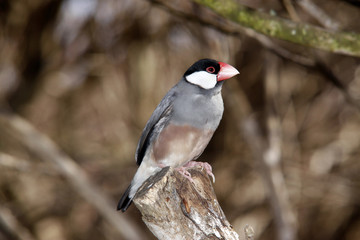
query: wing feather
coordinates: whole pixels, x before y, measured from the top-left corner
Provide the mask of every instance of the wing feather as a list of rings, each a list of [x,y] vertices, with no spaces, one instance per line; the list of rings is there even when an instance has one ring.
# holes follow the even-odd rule
[[[137,146],[135,157],[137,165],[140,165],[152,140],[155,139],[164,126],[166,126],[170,118],[170,114],[172,110],[174,98],[176,97],[176,93],[172,88],[165,96],[161,101],[152,114],[145,127],[143,131]]]

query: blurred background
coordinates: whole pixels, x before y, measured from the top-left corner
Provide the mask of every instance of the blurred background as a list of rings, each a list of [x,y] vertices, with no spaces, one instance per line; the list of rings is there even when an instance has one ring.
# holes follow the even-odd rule
[[[45,146],[35,134],[30,142],[16,132],[8,120],[0,120],[0,239],[59,240],[131,239],[115,226],[118,218],[135,227],[140,239],[155,239],[142,222],[140,214],[134,205],[124,214],[115,211],[116,203],[130,182],[137,168],[134,157],[135,149],[143,127],[158,103],[168,90],[178,81],[189,66],[200,58],[212,58],[234,65],[242,73],[224,84],[223,93],[225,105],[224,117],[214,137],[199,160],[210,162],[216,177],[214,189],[227,218],[244,240],[243,230],[247,223],[254,228],[256,239],[282,239],[281,229],[289,230],[291,239],[360,239],[360,73],[359,58],[323,52],[271,39],[265,40],[273,43],[265,47],[262,41],[241,33],[230,35],[186,17],[178,16],[165,7],[143,0],[1,0],[0,6],[0,112],[11,112],[52,140],[70,160],[105,200],[95,205],[94,199],[81,192],[73,180],[50,159],[45,159],[27,145],[32,144]],[[314,14],[306,7],[287,0],[241,0],[237,2],[266,13],[331,29],[360,32],[360,2],[327,0],[301,1],[315,4],[325,15]],[[104,213],[104,208],[113,209],[114,213]],[[329,24],[324,23],[327,18],[331,20]]]

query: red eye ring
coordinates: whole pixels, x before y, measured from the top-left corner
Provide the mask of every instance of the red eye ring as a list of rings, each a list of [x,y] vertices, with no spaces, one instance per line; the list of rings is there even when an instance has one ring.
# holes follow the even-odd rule
[[[210,73],[214,73],[215,72],[215,68],[211,66],[209,67],[208,68],[207,66],[206,71]]]

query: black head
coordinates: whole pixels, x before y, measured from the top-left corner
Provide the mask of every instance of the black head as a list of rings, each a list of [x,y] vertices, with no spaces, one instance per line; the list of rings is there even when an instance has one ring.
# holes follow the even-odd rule
[[[193,64],[185,73],[183,77],[187,82],[197,86],[204,89],[213,89],[219,82],[227,79],[240,73],[235,68],[228,64],[210,59],[201,59]]]
[[[217,75],[220,70],[220,64],[216,61],[212,59],[201,59],[196,62],[184,73],[184,77],[188,76],[195,72],[205,71],[211,74]]]

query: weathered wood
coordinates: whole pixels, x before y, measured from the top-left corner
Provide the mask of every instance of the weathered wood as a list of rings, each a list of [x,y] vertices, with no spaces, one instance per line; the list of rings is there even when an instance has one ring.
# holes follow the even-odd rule
[[[159,239],[235,239],[239,239],[238,235],[227,220],[217,200],[210,180],[205,171],[198,168],[194,168],[189,170],[194,181],[193,183],[188,180],[174,169],[167,167],[146,181],[140,189],[133,201],[142,214],[142,219],[155,236]]]

